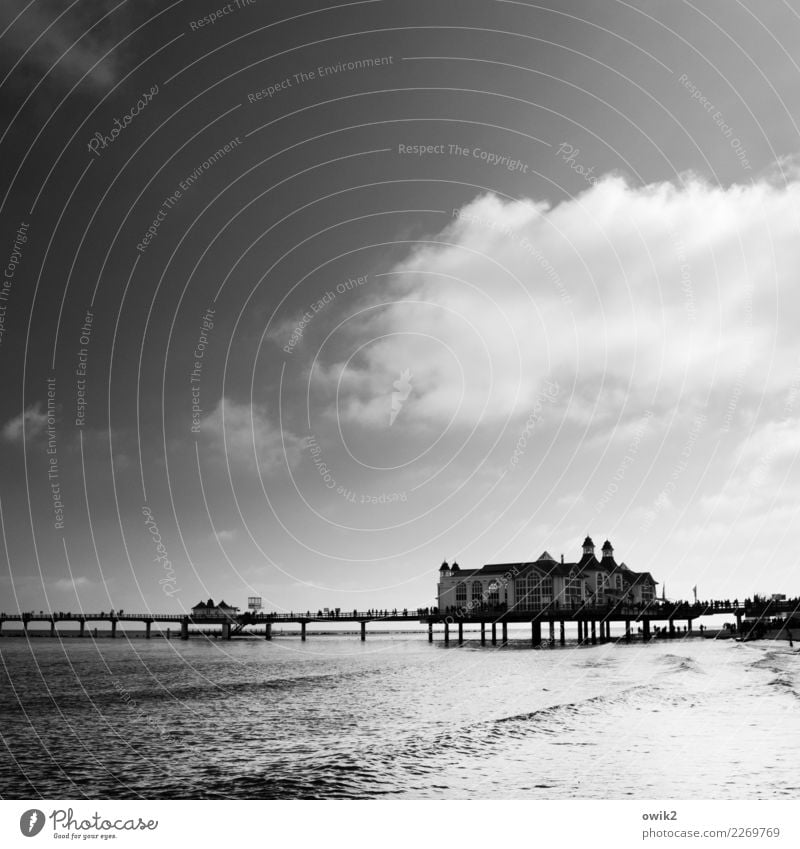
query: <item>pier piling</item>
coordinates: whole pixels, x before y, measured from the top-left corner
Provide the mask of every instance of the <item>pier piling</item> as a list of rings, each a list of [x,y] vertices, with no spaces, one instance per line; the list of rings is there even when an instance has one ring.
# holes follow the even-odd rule
[[[151,627],[152,623],[151,621],[147,621],[145,622],[146,632],[146,639],[151,639]]]
[[[492,621],[491,630],[491,639],[492,645],[496,645],[497,641],[496,628],[496,623]]]
[[[631,625],[630,620],[625,620],[625,636],[626,642],[631,642]]]
[[[306,622],[304,621],[302,622],[301,623],[301,640],[304,641],[306,640]]]
[[[116,638],[117,623],[117,619],[113,619],[111,623],[111,636],[112,638]]]
[[[480,633],[481,645],[486,645],[486,632],[485,628],[486,624],[484,621],[481,621],[480,626]]]
[[[430,620],[428,623],[428,642],[431,643],[433,642],[433,624]]]
[[[508,639],[507,622],[503,620],[502,625],[502,644],[505,645],[508,643]]]
[[[366,639],[366,621],[362,621],[361,624],[361,630],[360,637],[361,641],[365,641]]]
[[[272,639],[272,627],[271,623],[266,623],[265,628],[265,640],[269,641],[270,640]]]
[[[458,640],[459,644],[463,644],[463,623],[459,621],[458,626]]]
[[[565,623],[562,619],[559,623],[560,635],[560,643],[563,647],[565,644]]]
[[[188,629],[189,621],[188,623],[188,618],[184,618],[181,623],[181,629],[180,640],[188,640],[189,636]],[[225,625],[223,625],[223,636],[225,631]]]
[[[444,638],[445,644],[449,644],[449,624],[446,620],[444,623]]]

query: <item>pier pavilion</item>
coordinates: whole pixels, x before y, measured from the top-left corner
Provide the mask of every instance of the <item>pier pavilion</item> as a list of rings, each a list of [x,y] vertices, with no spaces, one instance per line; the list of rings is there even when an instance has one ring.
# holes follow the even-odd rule
[[[539,611],[546,608],[574,609],[583,606],[601,607],[610,604],[647,604],[655,600],[657,583],[649,572],[634,572],[624,563],[617,564],[612,545],[607,539],[601,549],[602,557],[597,559],[593,540],[588,535],[583,544],[581,557],[575,562],[565,562],[562,554],[559,562],[546,551],[535,561],[486,565],[478,569],[461,569],[457,563],[442,563],[439,571],[438,608],[441,613],[473,616],[485,610],[504,610],[521,613]]]

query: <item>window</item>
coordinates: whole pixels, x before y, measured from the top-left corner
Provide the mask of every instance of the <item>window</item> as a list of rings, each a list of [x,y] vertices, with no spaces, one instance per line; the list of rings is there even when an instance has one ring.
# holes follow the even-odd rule
[[[578,607],[581,604],[583,595],[582,590],[582,582],[580,578],[571,577],[564,580],[563,595],[563,604],[570,608]]]
[[[467,600],[467,589],[466,584],[462,582],[456,586],[456,604],[461,605],[465,605]]]
[[[499,594],[500,586],[498,582],[493,581],[489,584],[488,591],[488,597],[487,602],[490,607],[495,607],[499,606]]]
[[[616,589],[618,592],[622,592],[622,577],[619,573],[615,577],[615,585]]]
[[[553,579],[549,576],[542,576],[537,573],[531,573],[515,580],[515,610],[538,610],[553,602]]]
[[[642,601],[652,601],[654,597],[654,586],[650,583],[645,583],[641,585],[641,597]]]
[[[483,587],[480,581],[477,580],[472,583],[471,599],[473,602],[480,603],[483,601]]]
[[[595,581],[596,593],[596,604],[604,604],[606,600],[606,590],[608,586],[608,576],[597,572]]]

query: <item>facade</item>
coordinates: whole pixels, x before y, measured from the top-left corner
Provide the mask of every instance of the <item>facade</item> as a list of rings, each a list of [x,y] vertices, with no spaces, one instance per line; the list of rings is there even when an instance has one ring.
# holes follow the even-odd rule
[[[600,559],[596,558],[594,542],[587,535],[580,560],[565,564],[563,554],[559,562],[546,551],[536,561],[504,564],[487,565],[479,569],[461,569],[457,563],[440,565],[437,597],[439,611],[445,613],[461,610],[466,615],[498,609],[523,612],[541,610],[552,606],[569,610],[586,605],[599,606],[621,602],[634,605],[646,604],[656,598],[656,582],[649,572],[633,572],[624,563],[616,564],[612,544],[607,540],[602,546]]]
[[[218,604],[214,603],[213,599],[210,599],[206,602],[201,601],[192,608],[192,616],[195,618],[210,617],[214,618],[227,617],[227,618],[234,617],[238,614],[239,608],[228,605],[223,601]]]

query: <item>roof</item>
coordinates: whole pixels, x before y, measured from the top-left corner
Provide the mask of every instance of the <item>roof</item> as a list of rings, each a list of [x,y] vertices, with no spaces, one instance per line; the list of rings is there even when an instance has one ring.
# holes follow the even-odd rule
[[[594,554],[583,554],[577,564],[578,571],[585,571],[591,569],[597,569],[599,570],[603,568]]]
[[[453,577],[458,577],[460,581],[478,577],[492,577],[509,573],[515,577],[523,577],[532,572],[549,576],[568,577],[572,574],[579,578],[589,571],[595,571],[608,574],[610,576],[621,575],[624,583],[629,586],[649,581],[657,583],[649,572],[636,573],[631,570],[625,565],[614,563],[609,569],[608,558],[603,562],[583,556],[579,562],[563,563],[550,559],[540,558],[536,561],[515,562],[498,564],[488,564],[478,569],[461,569]]]
[[[473,573],[481,573],[485,575],[491,575],[511,573],[518,577],[523,576],[530,572],[543,573],[547,575],[569,575],[571,569],[577,566],[573,563],[561,563],[552,559],[540,559],[536,561],[531,561],[500,564],[489,564],[478,570],[473,570]]]

